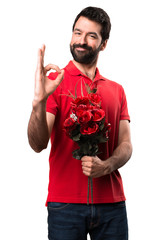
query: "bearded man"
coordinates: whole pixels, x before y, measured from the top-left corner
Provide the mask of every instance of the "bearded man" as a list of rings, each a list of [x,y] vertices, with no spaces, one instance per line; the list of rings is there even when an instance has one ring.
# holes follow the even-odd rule
[[[49,141],[51,138],[51,149],[49,158],[50,168],[48,194],[46,205],[48,209],[48,236],[49,240],[86,240],[89,233],[92,240],[128,240],[128,229],[126,209],[122,180],[118,169],[127,163],[130,158],[132,153],[132,149],[129,124],[130,120],[128,112],[126,96],[123,87],[119,84],[103,77],[99,72],[97,65],[99,55],[106,47],[110,32],[111,26],[110,19],[106,12],[102,9],[94,7],[89,7],[82,10],[75,19],[73,26],[73,30],[70,48],[73,58],[62,71],[58,66],[51,64],[44,67],[44,63],[45,44],[38,52],[38,61],[35,79],[35,92],[33,102],[33,108],[28,127],[28,136],[30,145],[36,152],[40,152],[47,147]],[[64,122],[70,114],[71,100],[68,96],[69,93],[74,96],[76,87],[76,92],[77,96],[81,96],[83,88],[83,95],[87,96],[86,86],[90,86],[91,89],[95,89],[101,98],[101,104],[108,122],[111,123],[111,130],[108,142],[99,145],[100,154],[96,156],[83,156],[80,161],[73,158],[72,153],[77,147],[77,143],[68,138],[65,133],[63,127]],[[90,196],[88,206],[87,202],[88,176],[93,179],[93,204]],[[52,69],[56,71],[47,76],[47,72]]]

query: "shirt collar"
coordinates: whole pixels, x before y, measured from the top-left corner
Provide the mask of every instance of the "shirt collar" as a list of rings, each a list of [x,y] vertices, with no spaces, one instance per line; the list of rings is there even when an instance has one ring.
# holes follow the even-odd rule
[[[66,67],[65,69],[72,75],[75,76],[81,76],[88,77],[80,71],[74,64],[71,60]],[[101,75],[100,74],[98,68],[96,68],[96,74],[94,80],[94,82],[100,80],[106,80],[106,78],[105,78]]]

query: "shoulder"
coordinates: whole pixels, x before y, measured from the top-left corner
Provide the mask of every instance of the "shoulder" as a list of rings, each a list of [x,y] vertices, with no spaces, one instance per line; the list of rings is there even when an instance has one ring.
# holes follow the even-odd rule
[[[125,97],[125,93],[122,85],[112,80],[106,79],[108,78],[103,78],[103,80],[98,82],[97,89],[97,94],[98,92],[101,96],[104,102],[107,104],[110,102],[117,104],[121,104],[124,101]]]
[[[101,86],[110,91],[116,91],[123,92],[124,91],[123,86],[115,81],[111,80],[107,78],[105,78],[103,77],[102,81],[100,83]]]

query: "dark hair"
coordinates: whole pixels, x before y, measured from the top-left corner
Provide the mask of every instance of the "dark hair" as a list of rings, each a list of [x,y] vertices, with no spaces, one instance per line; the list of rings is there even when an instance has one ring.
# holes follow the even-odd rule
[[[111,26],[110,19],[108,15],[103,9],[95,7],[88,7],[84,9],[83,9],[77,16],[74,22],[73,26],[72,31],[74,31],[74,28],[76,23],[81,16],[88,18],[88,19],[96,22],[100,24],[101,24],[102,28],[101,33],[102,38],[102,42],[103,42],[107,39],[109,39],[110,29],[111,31]]]

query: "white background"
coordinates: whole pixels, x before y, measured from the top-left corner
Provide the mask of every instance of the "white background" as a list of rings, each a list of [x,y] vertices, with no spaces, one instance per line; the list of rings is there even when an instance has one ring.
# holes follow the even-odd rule
[[[159,173],[159,163],[160,159],[159,152],[160,119],[159,106],[160,102],[159,87],[160,73],[159,69],[160,55],[160,27],[159,2],[155,0],[83,0],[79,1],[29,0],[25,1],[15,0],[8,0],[0,2],[0,121],[0,230],[0,239],[5,240],[13,239],[20,240],[43,240],[47,239],[47,211],[44,205],[46,200],[48,180],[48,162],[49,148],[40,154],[35,153],[29,148],[27,137],[27,126],[32,106],[34,87],[34,76],[37,59],[37,49],[45,42],[46,50],[45,64],[52,63],[56,64],[63,68],[71,58],[69,47],[72,25],[75,17],[83,8],[90,5],[104,8],[110,16],[112,24],[111,36],[106,50],[100,56],[98,66],[102,75],[123,85],[127,96],[131,120],[132,141],[134,149],[133,155],[129,163],[120,170],[123,179],[127,204],[130,235],[130,240],[155,239],[160,239],[159,225],[160,203],[159,184],[160,180]]]

